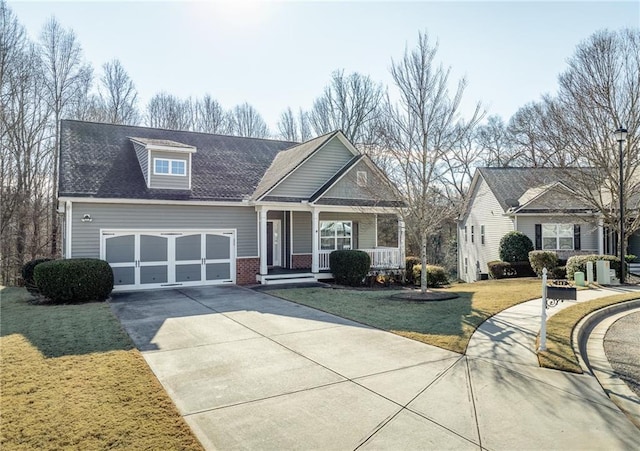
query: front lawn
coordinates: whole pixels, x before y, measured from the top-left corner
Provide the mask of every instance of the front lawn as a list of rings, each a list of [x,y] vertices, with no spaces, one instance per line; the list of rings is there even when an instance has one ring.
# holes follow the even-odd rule
[[[135,350],[106,303],[90,303],[75,305],[34,305],[28,302],[30,296],[23,288],[0,288],[0,380],[2,391],[0,402],[2,417],[0,449],[189,449],[198,450],[202,448],[139,352]]]
[[[547,322],[547,350],[538,353],[539,366],[564,371],[578,373],[583,373],[572,345],[572,337],[574,328],[583,318],[599,309],[615,304],[639,298],[640,293],[632,292],[604,297],[573,305],[550,317]]]
[[[271,290],[269,294],[391,332],[416,340],[460,353],[464,353],[471,336],[478,326],[488,318],[505,309],[522,302],[541,297],[541,282],[537,279],[503,279],[478,282],[471,284],[459,284],[449,288],[435,291],[455,292],[459,298],[444,301],[416,302],[391,299],[393,295],[398,294],[399,290],[379,290],[367,291],[326,288],[302,288]]]

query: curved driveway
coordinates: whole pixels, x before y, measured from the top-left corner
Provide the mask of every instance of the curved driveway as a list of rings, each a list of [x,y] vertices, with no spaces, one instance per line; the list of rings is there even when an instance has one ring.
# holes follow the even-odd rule
[[[207,287],[161,291],[114,294],[111,306],[188,423],[206,448],[211,449],[505,449],[632,449],[640,440],[640,433],[610,401],[592,376],[567,374],[539,368],[522,359],[503,358],[478,340],[467,357],[414,341],[241,287]],[[478,330],[491,342],[500,343],[525,332],[526,327],[508,326],[509,310],[493,324]]]

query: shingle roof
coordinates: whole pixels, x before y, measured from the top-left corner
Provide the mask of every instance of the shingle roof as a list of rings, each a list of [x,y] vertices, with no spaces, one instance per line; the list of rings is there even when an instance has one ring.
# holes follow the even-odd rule
[[[60,160],[59,195],[104,198],[118,198],[180,200],[242,200],[251,196],[263,175],[279,152],[292,147],[298,143],[264,139],[246,138],[150,128],[64,120],[61,125],[62,129]],[[167,141],[198,148],[192,156],[192,190],[147,189],[130,137],[152,140],[157,143]]]
[[[507,201],[518,200],[529,190],[563,181],[567,179],[567,171],[579,173],[592,170],[588,168],[576,168],[572,169],[562,168],[516,168],[512,167],[502,168],[493,168],[483,167],[478,170],[494,194],[504,211],[508,210],[510,206]]]
[[[271,189],[275,184],[305,161],[308,158],[320,147],[340,131],[336,131],[328,134],[322,135],[314,139],[298,145],[278,154],[269,168],[264,174],[257,187],[253,196],[254,199],[258,199]]]

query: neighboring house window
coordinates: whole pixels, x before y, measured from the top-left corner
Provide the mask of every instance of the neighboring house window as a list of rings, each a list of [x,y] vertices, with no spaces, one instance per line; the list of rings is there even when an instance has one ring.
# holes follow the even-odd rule
[[[465,242],[468,242],[467,225],[466,227],[465,225],[464,230],[464,238]]]
[[[471,243],[474,243],[474,227],[472,224],[471,229]]]
[[[182,176],[186,175],[186,162],[183,160],[173,160],[169,159],[155,158],[154,161],[154,174],[159,175],[177,175]]]
[[[542,248],[545,250],[574,250],[574,228],[573,224],[542,224]]]
[[[363,187],[367,186],[367,172],[365,171],[357,171],[357,185],[361,187]]]
[[[482,225],[480,227],[480,234],[481,244],[484,245],[485,243],[485,227],[486,226]]]
[[[469,258],[465,257],[464,262],[464,273],[467,274],[468,272],[468,259]]]
[[[353,225],[351,221],[320,221],[320,242],[321,250],[347,250],[352,249],[352,235]]]

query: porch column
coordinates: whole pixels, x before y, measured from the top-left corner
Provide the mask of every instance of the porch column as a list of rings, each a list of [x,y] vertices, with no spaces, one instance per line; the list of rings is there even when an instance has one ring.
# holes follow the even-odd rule
[[[405,260],[405,223],[403,219],[399,215],[398,220],[398,246],[400,254],[400,265],[402,269],[406,265],[404,264]]]
[[[598,254],[603,256],[604,252],[604,238],[603,223],[603,219],[599,218],[597,222],[597,230],[598,250]]]
[[[268,209],[260,209],[259,214],[259,227],[260,267],[260,275],[268,275],[267,260],[267,215]]]
[[[317,209],[313,209],[312,212],[312,269],[311,267],[312,273],[319,273],[319,212]]]

